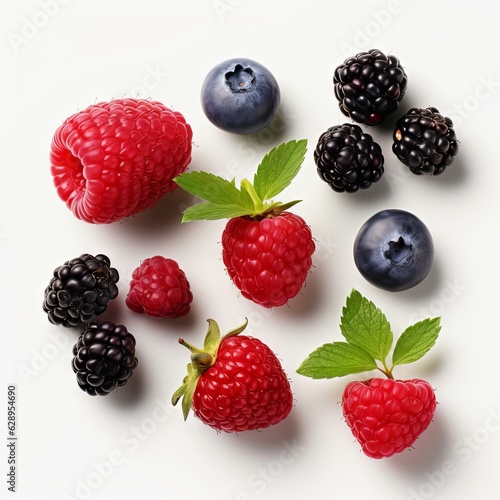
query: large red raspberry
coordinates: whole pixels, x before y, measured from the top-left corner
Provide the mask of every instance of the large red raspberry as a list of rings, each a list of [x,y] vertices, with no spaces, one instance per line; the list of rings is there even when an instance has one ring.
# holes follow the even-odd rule
[[[192,131],[181,113],[169,109],[159,102],[139,99],[125,98],[92,105],[68,118],[55,132],[50,153],[51,171],[58,195],[79,219],[92,223],[110,223],[138,213],[151,207],[163,196],[178,186],[171,180],[186,169],[191,159]]]
[[[126,304],[132,311],[145,314],[151,317],[160,318],[175,318],[188,315],[193,297],[189,283],[184,272],[175,260],[166,258],[161,255],[145,259],[133,272],[129,292],[126,298]]]
[[[344,391],[342,401],[343,412],[347,422],[354,436],[360,443],[363,451],[367,456],[378,459],[390,456],[412,446],[421,433],[428,427],[433,417],[436,407],[436,400],[434,391],[428,382],[418,379],[403,381],[390,379],[374,378],[368,381],[348,383]]]
[[[191,350],[191,362],[188,368],[188,375],[180,389],[175,393],[172,400],[175,405],[182,396],[184,415],[186,419],[191,408],[200,420],[218,431],[239,432],[265,428],[278,423],[288,416],[293,406],[293,396],[288,379],[277,357],[268,346],[258,339],[238,334],[246,327],[246,323],[237,329],[230,332],[220,339],[217,323],[209,319],[209,328],[203,349],[195,348],[180,338],[179,342]]]
[[[275,217],[267,217],[261,220],[254,220],[244,217],[230,219],[222,234],[222,257],[228,273],[236,286],[240,289],[243,296],[268,308],[282,305],[299,293],[311,268],[315,247],[310,228],[300,216],[286,211]]]

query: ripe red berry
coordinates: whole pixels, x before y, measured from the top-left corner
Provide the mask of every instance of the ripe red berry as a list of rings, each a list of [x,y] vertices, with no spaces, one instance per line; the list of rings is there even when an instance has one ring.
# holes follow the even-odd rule
[[[315,247],[310,228],[300,216],[286,211],[279,215],[258,220],[242,217],[230,219],[222,234],[222,257],[229,276],[245,297],[265,307],[281,306],[300,292],[312,265],[312,257]]]
[[[203,349],[195,348],[180,338],[179,342],[191,350],[191,362],[188,366],[188,375],[172,399],[174,405],[183,396],[182,404],[185,419],[192,407],[195,415],[203,422],[218,431],[239,432],[265,428],[280,422],[288,416],[293,406],[293,396],[288,379],[278,359],[271,349],[259,339],[239,334],[245,328],[247,323],[227,334],[221,340],[217,324],[213,320],[209,320],[209,328]]]
[[[204,219],[212,220],[224,218],[229,220],[222,234],[222,255],[228,274],[243,296],[265,307],[282,306],[299,293],[312,265],[312,257],[315,247],[310,228],[301,217],[288,211],[300,200],[283,203],[274,200],[291,182],[301,168],[307,149],[307,140],[286,142],[273,149],[266,155],[258,166],[252,183],[247,179],[241,180],[241,187],[237,189],[235,179],[230,181],[207,172],[194,171],[181,174],[175,180],[182,188],[205,202],[186,208],[182,222]]]
[[[55,132],[50,153],[51,171],[58,194],[77,218],[92,223],[112,223],[152,207],[162,196],[178,187],[171,179],[185,171],[191,159],[192,131],[181,113],[169,109],[159,102],[139,99],[126,98],[95,104],[69,117]]]
[[[161,256],[154,256],[143,261],[140,266],[133,271],[129,292],[126,298],[126,304],[132,311],[145,314],[155,318],[175,318],[188,315],[193,297],[189,283],[184,272],[175,260],[165,258]]]
[[[412,446],[421,433],[428,427],[433,417],[436,407],[436,400],[434,390],[427,381],[416,379],[403,381],[390,379],[374,378],[368,381],[348,383],[344,391],[342,401],[342,406],[344,417],[354,436],[361,445],[363,451],[367,456],[378,459],[390,456]]]

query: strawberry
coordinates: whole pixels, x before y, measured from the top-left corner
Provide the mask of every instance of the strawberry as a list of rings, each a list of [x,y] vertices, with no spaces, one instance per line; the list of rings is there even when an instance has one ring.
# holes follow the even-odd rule
[[[203,349],[196,348],[182,339],[178,341],[191,351],[191,361],[188,365],[188,373],[181,386],[172,396],[172,402],[175,406],[181,397],[184,420],[191,409],[202,422],[219,431],[232,432],[261,429],[277,424],[288,416],[292,408],[293,398],[289,381],[278,359],[271,349],[259,339],[239,334],[247,327],[247,321],[221,338],[218,324],[210,318]]]
[[[193,297],[189,283],[184,272],[175,260],[158,255],[146,259],[133,271],[126,302],[127,307],[133,311],[156,318],[177,318],[188,314]]]
[[[51,171],[58,195],[78,219],[91,223],[111,223],[138,213],[151,207],[163,196],[177,187],[172,179],[186,169],[191,159],[192,131],[181,113],[172,111],[159,102],[139,99],[125,98],[96,104],[67,118],[54,134],[50,153]]]
[[[307,141],[301,140],[282,144],[268,153],[257,168],[253,184],[247,179],[241,180],[241,187],[237,189],[235,180],[229,181],[210,173],[197,171],[183,173],[174,179],[182,188],[206,202],[189,207],[183,214],[182,222],[204,219],[211,220],[229,218],[222,235],[222,259],[230,278],[245,298],[268,308],[284,305],[300,292],[310,270],[315,246],[310,228],[302,218],[288,210],[300,200],[284,203],[270,200],[285,189],[297,174],[304,159]]]
[[[392,367],[388,366],[387,360],[393,346],[393,333],[385,315],[372,303],[354,289],[347,300],[342,314],[340,328],[346,341],[326,343],[311,353],[298,368],[297,373],[313,378],[331,378],[377,370],[383,373],[387,378],[373,377],[367,380],[350,382],[344,389],[342,399],[342,411],[348,425],[366,456],[378,459],[391,456],[413,446],[417,438],[430,426],[436,407],[435,389],[426,381],[421,379],[400,380],[394,379],[393,372],[395,366],[415,362],[429,351],[435,343],[440,330],[440,318],[428,318],[411,325],[401,334],[392,351]]]

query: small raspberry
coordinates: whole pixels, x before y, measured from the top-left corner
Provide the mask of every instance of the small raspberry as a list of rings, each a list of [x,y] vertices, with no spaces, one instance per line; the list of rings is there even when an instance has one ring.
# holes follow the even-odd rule
[[[436,408],[436,402],[434,390],[427,381],[416,379],[404,381],[390,379],[375,378],[364,382],[351,382],[345,388],[342,399],[342,405],[344,416],[354,436],[360,443],[363,451],[367,456],[378,459],[390,456],[412,446],[415,441],[431,422]]]
[[[158,256],[145,259],[133,272],[129,292],[126,298],[126,304],[132,311],[145,314],[155,318],[177,318],[188,314],[193,297],[189,283],[184,272],[175,260]]]
[[[254,220],[242,217],[230,219],[222,234],[223,261],[226,266],[228,274],[243,296],[265,307],[271,308],[283,305],[300,292],[312,265],[312,256],[315,246],[310,229],[303,219],[297,215],[286,211],[277,216]]]
[[[203,349],[197,349],[180,338],[179,342],[191,350],[191,362],[188,366],[188,374],[182,386],[173,394],[172,401],[174,406],[182,396],[182,406],[185,419],[191,409],[202,422],[219,431],[238,432],[265,428],[280,422],[288,416],[293,406],[293,396],[288,379],[277,357],[268,346],[258,339],[240,334],[248,324],[246,323],[221,338],[217,323],[209,319],[209,326]]]
[[[163,196],[177,187],[172,179],[186,169],[191,159],[191,147],[192,131],[181,113],[172,111],[159,102],[139,99],[126,98],[95,104],[71,116],[56,130],[52,142],[50,158],[53,181],[59,195],[76,217],[90,223],[111,223],[138,213],[151,207]]]

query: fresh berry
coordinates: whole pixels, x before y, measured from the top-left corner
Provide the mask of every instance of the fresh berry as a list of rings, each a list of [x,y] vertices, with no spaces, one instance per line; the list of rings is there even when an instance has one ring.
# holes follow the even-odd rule
[[[207,75],[202,85],[201,96],[202,109],[212,124],[225,131],[237,134],[249,134],[256,133],[270,123],[278,108],[280,101],[280,89],[276,80],[270,71],[261,64],[250,59],[237,58],[223,61],[212,69]]]
[[[387,209],[376,213],[363,224],[356,236],[353,247],[354,261],[357,268],[363,277],[372,284],[382,289],[395,292],[407,290],[419,284],[427,276],[431,269],[434,255],[434,246],[432,236],[425,224],[412,213],[397,209]]]
[[[393,138],[394,142],[392,149],[400,161],[409,168],[411,172],[417,175],[438,175],[444,172],[447,167],[452,164],[459,150],[459,144],[450,118],[442,116],[435,107],[426,108],[412,108],[397,121]]]
[[[223,258],[228,274],[243,296],[267,307],[280,306],[299,293],[306,279],[312,264],[311,258],[314,248],[310,229],[301,217],[285,210],[279,216],[255,220],[240,217],[230,219],[225,228],[222,235]]]
[[[177,318],[188,314],[193,297],[189,283],[184,272],[175,260],[158,256],[145,259],[133,272],[129,290],[126,300],[126,304],[132,311],[145,314],[155,318]]]
[[[136,342],[134,337],[125,326],[106,321],[100,324],[94,323],[87,325],[86,329],[80,336],[73,348],[74,357],[72,363],[73,370],[76,374],[78,384],[82,390],[93,396],[98,395],[106,395],[127,383],[138,363],[135,353]]]
[[[354,436],[361,445],[363,451],[367,456],[378,459],[390,456],[412,446],[416,440],[431,423],[436,407],[436,399],[434,391],[427,381],[416,379],[403,381],[391,379],[375,378],[367,381],[349,383],[345,388],[342,398],[342,406],[344,417]]]
[[[238,432],[265,428],[279,423],[289,415],[293,405],[293,396],[288,379],[278,359],[271,349],[259,339],[239,334],[246,328],[247,322],[222,337],[216,321],[208,319],[209,327],[206,335],[203,349],[195,348],[182,339],[178,341],[191,351],[191,362],[188,366],[188,374],[184,379],[182,386],[173,394],[172,401],[174,405],[182,398],[183,413],[185,420],[191,409],[202,422],[219,431]]]
[[[381,148],[373,139],[371,135],[364,133],[358,125],[344,124],[330,127],[319,138],[314,154],[314,158],[319,176],[335,191],[352,193],[362,189],[367,189],[374,183],[378,182],[384,173],[384,159]]]
[[[430,425],[436,409],[436,399],[434,390],[428,382],[417,378],[406,380],[395,380],[393,374],[394,368],[399,365],[412,363],[423,357],[434,345],[441,329],[440,318],[427,318],[408,327],[399,337],[394,346],[394,336],[389,322],[381,310],[357,291],[353,289],[342,312],[340,329],[345,341],[337,341],[324,344],[309,355],[298,368],[297,373],[316,379],[327,379],[378,370],[388,378],[372,377],[367,380],[349,382],[344,389],[342,399],[342,411],[348,426],[367,457],[379,459],[391,456],[413,446],[416,440]]]
[[[67,261],[53,271],[53,275],[44,293],[43,310],[47,313],[49,322],[66,327],[76,327],[94,320],[94,318],[105,311],[109,302],[117,297],[118,293],[117,283],[119,279],[119,272],[111,266],[109,258],[101,253],[95,256],[88,254],[82,254],[81,256]]]
[[[91,223],[111,223],[133,215],[150,208],[163,196],[177,187],[172,179],[186,169],[191,159],[192,131],[181,113],[169,109],[159,102],[139,99],[126,98],[92,105],[68,118],[55,132],[52,143],[50,158],[53,181],[59,196],[78,219]]]
[[[356,122],[368,125],[377,125],[397,109],[406,92],[407,86],[407,76],[397,57],[393,55],[386,55],[379,50],[373,49],[366,52],[362,52],[345,60],[343,64],[338,66],[335,70],[333,79],[336,98],[338,99],[340,110],[347,116]]]
[[[300,292],[312,265],[312,257],[315,247],[310,228],[301,217],[287,210],[299,201],[284,203],[269,201],[287,187],[298,172],[304,159],[307,141],[303,140],[285,143],[271,150],[260,164],[255,175],[253,184],[247,179],[242,179],[240,190],[235,183],[206,172],[194,172],[184,173],[175,179],[183,189],[206,202],[188,208],[183,214],[183,222],[201,219],[214,219],[229,218],[222,235],[222,255],[229,277],[245,297],[267,308],[284,305]]]

